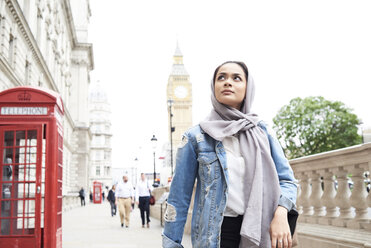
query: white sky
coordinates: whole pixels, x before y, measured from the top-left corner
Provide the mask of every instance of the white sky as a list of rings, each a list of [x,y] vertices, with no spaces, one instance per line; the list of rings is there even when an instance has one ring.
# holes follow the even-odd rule
[[[215,67],[226,60],[242,60],[247,64],[256,84],[256,94],[253,109],[269,124],[279,109],[293,98],[320,95],[330,100],[340,100],[353,109],[363,122],[363,126],[371,126],[371,3],[366,0],[333,1],[323,0],[300,1],[296,0],[264,1],[170,0],[166,1],[140,0],[131,1],[113,0],[90,0],[92,12],[88,39],[93,43],[95,68],[91,75],[92,82],[99,80],[106,88],[112,108],[113,156],[113,167],[126,167],[133,163],[135,157],[139,157],[141,168],[151,173],[153,164],[150,140],[154,133],[159,141],[157,154],[161,153],[162,144],[167,142],[168,127],[166,97],[166,87],[171,69],[177,38],[184,57],[184,64],[190,76],[193,89],[193,124],[199,123],[209,112],[211,107],[209,85]]]

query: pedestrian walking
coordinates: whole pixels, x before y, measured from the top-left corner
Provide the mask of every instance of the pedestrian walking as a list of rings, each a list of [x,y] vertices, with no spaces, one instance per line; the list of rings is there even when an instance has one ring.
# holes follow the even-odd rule
[[[136,202],[140,210],[142,223],[142,226],[144,229],[145,225],[145,221],[148,229],[150,226],[149,221],[150,223],[150,209],[149,202],[151,189],[147,180],[144,173],[141,173],[141,177],[137,185],[136,190]]]
[[[105,193],[103,188],[102,190],[102,199],[103,203],[105,199]]]
[[[79,192],[79,196],[81,201],[81,206],[85,206],[85,192],[83,188],[84,187],[82,187]]]
[[[131,204],[134,203],[134,190],[132,185],[128,180],[128,176],[124,174],[123,179],[119,184],[118,182],[117,188],[115,193],[116,197],[116,205],[118,205],[119,214],[120,214],[121,227],[125,226],[129,228],[130,222]]]
[[[175,173],[168,197],[163,235],[163,247],[181,247],[181,242],[196,177],[197,183],[192,218],[191,231],[193,247],[227,248],[250,247],[259,247],[263,248],[274,247],[285,248],[293,246],[287,212],[295,208],[297,185],[291,168],[278,141],[267,130],[266,125],[251,110],[255,89],[253,80],[245,64],[241,62],[226,62],[216,68],[211,85],[211,100],[213,108],[208,117],[198,125],[192,128],[183,135],[181,144],[177,152]]]
[[[93,194],[91,190],[89,194],[89,199],[92,204],[93,201]]]
[[[117,207],[116,209],[116,204],[115,189],[115,185],[113,185],[111,189],[110,189],[108,193],[107,200],[109,201],[111,209],[111,212],[112,218],[115,214],[116,216]]]

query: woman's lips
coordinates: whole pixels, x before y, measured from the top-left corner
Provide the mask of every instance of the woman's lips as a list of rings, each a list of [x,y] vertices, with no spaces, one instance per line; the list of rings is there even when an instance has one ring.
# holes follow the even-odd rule
[[[229,95],[235,93],[231,90],[223,90],[221,93],[225,95]]]

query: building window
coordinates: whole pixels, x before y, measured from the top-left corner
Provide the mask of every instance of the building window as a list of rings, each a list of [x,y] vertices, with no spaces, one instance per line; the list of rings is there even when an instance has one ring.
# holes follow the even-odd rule
[[[96,140],[95,138],[96,144],[96,145],[100,146],[104,146],[105,142],[105,137],[102,135],[99,135],[95,136]]]
[[[96,176],[100,176],[100,166],[96,166]]]
[[[110,174],[110,168],[108,167],[106,167],[104,168],[105,172],[105,176],[109,176]]]
[[[41,31],[42,17],[40,9],[38,9],[37,18],[37,27],[36,40],[39,47],[41,47],[41,43],[40,45],[41,39]]]
[[[100,150],[99,150],[95,152],[95,160],[103,160],[104,156],[104,151]]]
[[[9,44],[8,57],[9,63],[12,67],[13,62],[14,48],[14,38],[12,34],[10,34],[9,40]]]
[[[28,81],[30,81],[29,79],[30,75],[30,71],[31,67],[29,62],[26,60],[25,67],[25,85],[27,85],[31,82]]]
[[[104,153],[104,160],[109,160],[110,158],[110,152],[106,151]]]

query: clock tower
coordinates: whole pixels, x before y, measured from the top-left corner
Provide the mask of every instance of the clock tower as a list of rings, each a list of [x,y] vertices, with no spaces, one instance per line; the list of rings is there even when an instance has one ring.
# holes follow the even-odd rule
[[[172,133],[172,137],[173,151],[176,150],[180,143],[183,133],[189,129],[192,125],[192,86],[190,82],[190,78],[187,72],[183,63],[183,56],[177,43],[177,46],[173,58],[173,62],[171,74],[169,76],[167,87],[167,98],[168,102],[172,100],[172,127],[175,127],[175,131]],[[168,107],[168,112],[169,124],[170,126],[170,107]],[[169,137],[171,134],[169,125],[169,127]]]

